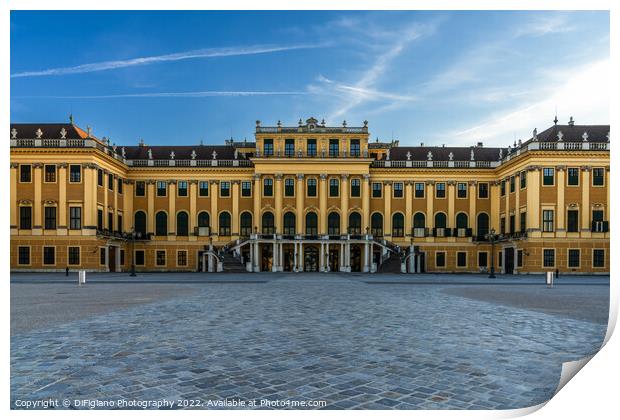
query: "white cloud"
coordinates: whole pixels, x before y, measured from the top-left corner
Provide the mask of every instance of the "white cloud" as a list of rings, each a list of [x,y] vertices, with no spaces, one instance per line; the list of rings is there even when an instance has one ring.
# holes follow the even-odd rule
[[[563,14],[554,14],[550,15],[538,16],[517,29],[514,35],[516,37],[529,36],[533,37],[542,36],[550,34],[563,33],[572,31],[576,28],[568,23],[568,16]]]
[[[177,61],[201,58],[209,58],[235,56],[263,54],[292,50],[317,48],[322,45],[304,44],[297,45],[281,46],[275,45],[265,45],[204,49],[177,53],[155,56],[132,58],[134,59],[108,61],[84,64],[70,67],[54,68],[36,71],[28,71],[11,74],[11,78],[50,76],[95,72],[137,66],[147,65],[156,63]]]
[[[103,99],[126,98],[173,98],[178,97],[191,98],[214,97],[233,97],[256,96],[287,95],[304,95],[308,94],[307,92],[295,91],[198,91],[194,92],[165,92],[145,93],[123,94],[99,95],[69,96],[22,96],[12,97],[15,99],[38,98],[36,99]]]
[[[523,102],[517,107],[497,114],[471,127],[466,127],[443,134],[442,137],[453,139],[458,143],[467,144],[482,140],[486,143],[504,146],[513,142],[514,135],[525,140],[530,138],[532,130],[536,127],[541,131],[552,124],[553,113],[557,106],[561,122],[566,123],[570,116],[574,116],[577,124],[608,124],[610,116],[609,111],[610,98],[609,93],[609,60],[605,59],[579,69],[566,78],[564,83],[558,86],[548,95],[532,95],[532,100]]]

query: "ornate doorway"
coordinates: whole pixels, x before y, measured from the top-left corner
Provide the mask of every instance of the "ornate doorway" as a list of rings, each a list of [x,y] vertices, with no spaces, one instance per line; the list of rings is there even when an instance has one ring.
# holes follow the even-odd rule
[[[329,252],[329,268],[331,272],[335,272],[339,271],[340,268],[339,263],[339,250],[335,249],[330,249]]]
[[[271,271],[273,262],[273,248],[271,244],[265,244],[261,246],[261,271]]]
[[[316,246],[307,246],[304,250],[304,271],[311,272],[317,272],[318,270],[319,252]]]
[[[351,271],[354,272],[361,272],[362,268],[362,255],[361,246],[357,245],[351,245],[350,250],[350,257]]]

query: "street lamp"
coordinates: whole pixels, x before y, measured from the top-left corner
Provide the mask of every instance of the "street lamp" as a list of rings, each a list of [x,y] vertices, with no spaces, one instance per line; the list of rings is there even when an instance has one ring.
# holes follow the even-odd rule
[[[489,278],[496,278],[495,274],[494,255],[495,255],[494,250],[495,242],[497,241],[496,232],[494,228],[492,228],[485,236],[486,239],[490,241],[491,245],[491,267],[490,271]]]

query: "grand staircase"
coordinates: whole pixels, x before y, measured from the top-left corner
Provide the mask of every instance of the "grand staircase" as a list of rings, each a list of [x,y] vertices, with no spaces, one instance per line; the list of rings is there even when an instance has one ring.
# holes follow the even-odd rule
[[[241,273],[246,271],[244,264],[241,263],[240,257],[236,257],[230,252],[225,252],[223,255],[223,271],[226,272]]]
[[[401,273],[401,259],[399,254],[392,252],[386,260],[377,268],[377,272],[382,273]]]

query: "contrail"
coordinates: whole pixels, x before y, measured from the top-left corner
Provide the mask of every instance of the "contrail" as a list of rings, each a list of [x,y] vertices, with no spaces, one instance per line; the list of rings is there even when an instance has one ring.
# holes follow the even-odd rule
[[[11,74],[11,78],[53,76],[94,72],[165,62],[178,61],[192,59],[263,54],[300,49],[309,49],[321,47],[323,45],[311,44],[300,44],[296,45],[285,46],[271,45],[259,45],[255,46],[203,49],[177,53],[156,56],[142,57],[125,60],[118,60],[84,64],[71,67],[66,67],[56,68],[34,71],[28,71]]]
[[[12,99],[103,99],[126,98],[173,98],[177,97],[181,98],[222,97],[230,97],[284,95],[307,95],[309,92],[297,91],[198,91],[196,92],[167,92],[145,93],[123,94],[99,95],[65,96],[16,96]]]

